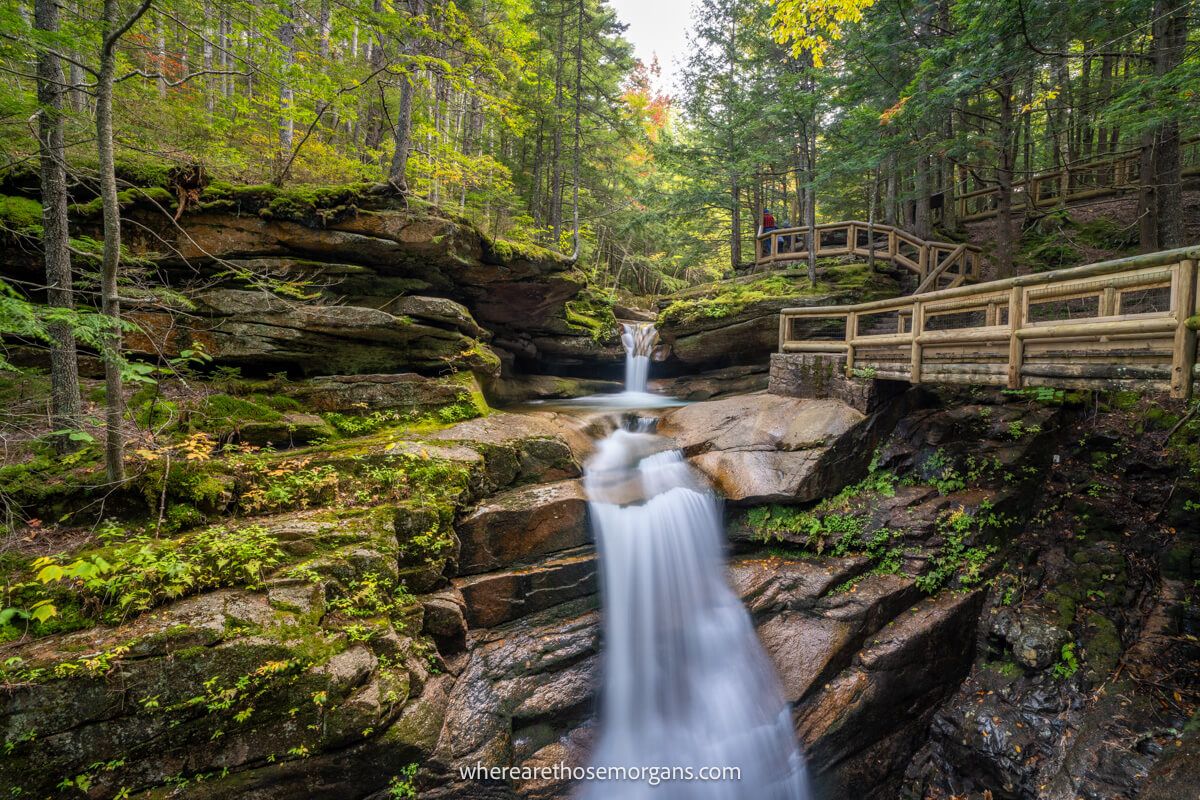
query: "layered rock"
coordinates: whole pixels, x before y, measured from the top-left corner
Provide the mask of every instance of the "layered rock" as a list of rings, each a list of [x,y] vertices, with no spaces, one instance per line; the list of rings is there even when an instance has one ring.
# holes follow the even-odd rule
[[[659,334],[669,354],[664,367],[667,372],[680,373],[718,369],[742,365],[763,365],[778,346],[779,310],[791,307],[840,305],[902,294],[894,279],[882,273],[870,275],[862,264],[845,264],[822,264],[816,289],[810,287],[803,272],[788,271],[735,278],[685,290],[660,300]],[[835,321],[823,320],[797,324],[796,333],[840,335]]]
[[[690,405],[664,415],[658,431],[674,439],[692,463],[707,475],[729,501],[745,503],[776,502],[807,502],[836,491],[847,481],[847,476],[836,474],[838,448],[834,447],[866,419],[860,412],[836,400],[802,400],[759,394]]]

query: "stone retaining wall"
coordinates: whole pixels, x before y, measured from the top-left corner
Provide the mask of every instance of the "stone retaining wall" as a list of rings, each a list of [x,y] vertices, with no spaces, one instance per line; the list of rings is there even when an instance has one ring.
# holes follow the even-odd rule
[[[837,399],[864,413],[872,412],[884,401],[895,396],[909,387],[905,382],[880,380],[869,378],[847,378],[844,373],[845,357],[838,354],[812,353],[773,353],[770,358],[768,393],[790,397],[822,399],[827,398]]]

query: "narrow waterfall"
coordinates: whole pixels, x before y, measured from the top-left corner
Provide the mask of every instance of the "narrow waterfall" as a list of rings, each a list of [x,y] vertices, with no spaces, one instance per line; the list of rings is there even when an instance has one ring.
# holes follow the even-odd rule
[[[621,339],[626,351],[625,378],[625,392],[646,393],[650,361],[658,339],[658,334],[654,324],[650,322],[637,322],[635,323],[622,323]]]
[[[721,509],[716,497],[668,439],[644,432],[619,429],[600,442],[586,469],[585,480],[601,563],[604,661],[598,737],[592,767],[627,770],[624,781],[584,781],[579,795],[587,800],[618,798],[622,800],[804,800],[809,797],[805,767],[781,688],[744,607],[727,583],[722,545]],[[702,769],[737,769],[737,779],[703,780]]]

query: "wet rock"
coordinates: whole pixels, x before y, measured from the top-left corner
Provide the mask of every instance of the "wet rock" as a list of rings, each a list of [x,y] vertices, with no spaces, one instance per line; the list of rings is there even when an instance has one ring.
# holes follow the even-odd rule
[[[384,305],[381,310],[397,316],[412,317],[437,325],[454,329],[466,336],[477,339],[488,339],[491,335],[477,324],[467,307],[446,298],[406,295]]]
[[[514,375],[500,378],[489,385],[489,397],[499,404],[513,404],[538,400],[568,399],[597,394],[607,394],[619,392],[624,388],[620,381],[565,377],[546,375]]]
[[[768,373],[764,365],[756,364],[731,367],[651,382],[651,389],[683,400],[692,401],[700,401],[760,391],[767,388],[768,380]]]
[[[573,599],[593,594],[597,591],[596,557],[590,548],[578,548],[523,566],[456,579],[453,584],[462,594],[466,603],[466,617],[471,627],[492,627]]]
[[[458,575],[468,575],[495,569],[538,556],[583,545],[588,539],[587,522],[587,502],[580,480],[570,480],[549,484],[537,484],[494,495],[457,523],[456,528],[461,545],[458,567]]]
[[[424,435],[424,439],[431,442],[461,442],[483,454],[490,474],[491,491],[515,483],[547,482],[577,477],[581,474],[581,464],[591,450],[593,444],[576,418],[551,412],[535,412],[519,414],[500,413],[464,422],[443,430]]]
[[[1070,634],[1050,621],[1033,614],[1023,614],[1010,609],[1001,609],[991,617],[990,630],[993,635],[1006,642],[1015,660],[1029,669],[1044,669],[1059,660],[1063,645],[1070,641]]]
[[[782,398],[771,395],[752,395],[689,405],[670,412],[661,419],[659,432],[676,440],[691,463],[704,472],[727,499],[740,503],[804,502],[835,492],[848,477],[832,473],[833,458],[825,459],[832,446],[865,419],[861,413],[837,401]]]

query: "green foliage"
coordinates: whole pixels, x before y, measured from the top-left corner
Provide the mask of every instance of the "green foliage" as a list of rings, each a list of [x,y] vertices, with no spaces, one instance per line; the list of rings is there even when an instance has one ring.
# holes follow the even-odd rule
[[[943,496],[964,489],[966,485],[962,475],[943,450],[939,448],[927,458],[922,466],[922,470],[930,484]]]
[[[1062,646],[1059,661],[1054,664],[1051,671],[1053,676],[1060,680],[1067,680],[1074,676],[1078,670],[1080,665],[1076,651],[1076,644],[1073,642],[1067,642]]]
[[[10,596],[30,603],[30,618],[38,632],[47,632],[60,607],[73,606],[66,624],[71,625],[78,619],[92,619],[112,623],[171,600],[199,592],[227,586],[259,587],[269,570],[283,558],[275,535],[257,524],[231,528],[218,526],[202,529],[178,539],[157,539],[144,532],[127,535],[112,526],[104,534],[111,542],[100,549],[73,556],[46,556],[32,562],[33,580],[9,587]],[[5,620],[12,628],[13,618]]]
[[[370,572],[353,581],[328,604],[330,608],[348,617],[355,618],[392,617],[405,607],[414,603],[414,598],[403,586],[398,585],[375,572]]]
[[[391,800],[416,800],[418,795],[414,783],[418,769],[416,762],[406,766],[400,775],[393,776],[389,783],[387,790],[387,797]]]
[[[981,533],[991,527],[999,527],[1003,521],[986,506],[981,506],[978,516],[970,514],[964,507],[960,507],[944,512],[938,518],[937,527],[942,540],[941,546],[931,559],[929,570],[916,578],[916,587],[922,591],[931,594],[953,582],[961,589],[970,589],[979,585],[984,579],[983,571],[989,559],[998,549],[995,545],[979,546],[969,546],[968,541],[973,534]]]

